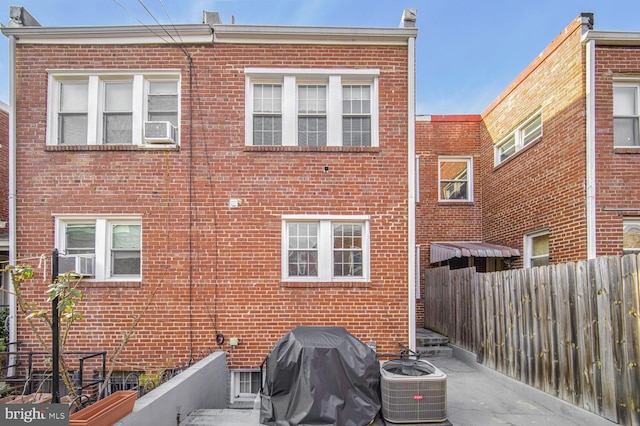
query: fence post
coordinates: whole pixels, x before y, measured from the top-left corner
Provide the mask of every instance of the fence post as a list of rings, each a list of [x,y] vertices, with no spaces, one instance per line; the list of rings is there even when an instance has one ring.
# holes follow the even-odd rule
[[[56,296],[52,302],[52,390],[52,403],[60,403],[59,390],[59,332],[58,297]],[[58,250],[54,248],[52,255],[52,273],[51,282],[54,283],[58,277],[59,265]]]

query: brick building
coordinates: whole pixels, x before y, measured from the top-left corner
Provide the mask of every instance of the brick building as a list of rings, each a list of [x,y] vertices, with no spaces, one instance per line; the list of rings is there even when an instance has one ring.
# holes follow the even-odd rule
[[[9,106],[0,101],[0,193],[4,194],[8,194],[9,182],[9,161],[8,157],[9,147]],[[8,196],[4,196],[0,198],[0,262],[7,262],[9,258],[9,242],[8,221],[9,217],[8,206]],[[5,292],[0,291],[0,310],[8,309],[8,298]],[[4,275],[0,273],[0,288],[8,289],[8,283]]]
[[[418,196],[416,241],[420,246],[422,268],[443,264],[459,267],[474,265],[481,271],[575,261],[606,255],[620,255],[640,250],[640,140],[639,136],[640,72],[640,33],[593,31],[593,14],[582,14],[572,22],[503,92],[482,114],[471,116],[421,116],[416,121],[416,154],[419,159],[420,190]]]
[[[398,352],[398,344],[415,345],[413,168],[415,99],[414,75],[415,11],[405,11],[401,29],[276,27],[222,24],[216,13],[205,13],[204,23],[170,27],[43,27],[21,8],[12,10],[13,24],[1,30],[8,38],[16,74],[11,86],[15,101],[16,199],[16,260],[29,262],[56,247],[62,253],[60,268],[83,273],[83,322],[71,349],[114,351],[134,316],[149,302],[150,307],[118,361],[123,371],[143,371],[189,360],[212,348],[227,351],[232,403],[251,398],[256,389],[256,370],[274,342],[296,325],[341,325],[365,342],[374,342],[380,352]],[[27,296],[38,299],[46,290],[46,271],[41,268]],[[19,323],[16,333],[23,350],[38,348],[24,323]]]

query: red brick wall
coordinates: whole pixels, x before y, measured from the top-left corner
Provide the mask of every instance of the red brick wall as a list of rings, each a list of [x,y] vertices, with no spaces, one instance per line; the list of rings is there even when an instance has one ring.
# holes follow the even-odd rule
[[[550,257],[552,264],[586,259],[585,182],[585,134],[584,59],[579,20],[575,20],[522,74],[484,113],[480,167],[483,185],[483,236],[485,240],[519,248],[523,254],[523,234],[548,227]],[[531,144],[494,168],[494,146],[538,109],[542,110],[543,134],[539,141]],[[522,266],[521,260],[515,266]]]
[[[142,283],[108,287],[84,284],[83,310],[86,316],[76,331],[71,349],[114,351],[133,314],[139,313],[157,285],[159,290],[120,360],[121,369],[135,369],[181,361],[215,347],[216,332],[240,339],[240,345],[228,353],[230,367],[257,367],[273,344],[294,325],[342,325],[363,341],[376,341],[380,352],[397,352],[397,342],[407,343],[407,234],[407,50],[402,47],[275,46],[239,45],[186,46],[193,58],[193,108],[190,112],[188,63],[179,48],[151,46],[33,46],[20,44],[17,51],[18,167],[18,258],[28,258],[50,252],[54,245],[54,214],[142,214],[143,252]],[[347,151],[333,150],[313,152],[302,150],[263,151],[247,150],[244,145],[244,67],[339,68],[380,68],[379,93],[380,148]],[[89,150],[67,151],[45,148],[47,81],[47,69],[74,69],[103,69],[177,68],[182,70],[182,94],[181,149],[172,151]],[[326,285],[307,288],[289,288],[281,282],[281,217],[285,214],[371,215],[371,281],[366,288]],[[31,297],[41,297],[47,287],[40,274],[27,293]],[[28,329],[21,323],[18,337],[28,347],[36,347]],[[230,197],[243,200],[239,208],[228,208]]]
[[[613,81],[615,77],[638,76],[640,72],[640,47],[618,47],[600,46],[596,45],[595,63],[596,69],[595,87],[596,97],[596,215],[596,255],[622,255],[622,224],[624,216],[640,217],[640,152],[636,149],[613,148]]]
[[[435,116],[419,117],[416,123],[416,153],[419,157],[419,201],[416,207],[416,241],[421,247],[421,272],[430,266],[430,243],[438,241],[482,240],[482,187],[479,158],[481,126],[480,115],[470,116]],[[462,156],[473,157],[473,202],[439,202],[438,162],[439,156]],[[416,317],[417,324],[424,326],[424,305],[422,299],[416,304],[419,308]],[[424,282],[420,282],[422,288],[424,293]]]

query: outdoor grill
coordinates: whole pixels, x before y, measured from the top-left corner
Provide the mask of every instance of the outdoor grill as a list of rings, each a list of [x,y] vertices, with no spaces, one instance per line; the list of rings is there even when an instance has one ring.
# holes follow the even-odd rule
[[[266,425],[288,426],[305,425],[368,425],[376,418],[381,406],[379,391],[380,387],[380,366],[377,356],[373,350],[350,334],[343,327],[312,327],[298,326],[286,334],[271,350],[266,359],[266,376],[261,398],[260,423]]]

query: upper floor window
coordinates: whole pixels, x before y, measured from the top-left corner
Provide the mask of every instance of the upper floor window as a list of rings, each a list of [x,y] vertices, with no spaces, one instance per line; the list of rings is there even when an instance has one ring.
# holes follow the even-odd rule
[[[472,174],[473,176],[472,158],[468,157],[439,157],[439,201],[473,201]]]
[[[623,254],[640,254],[640,218],[625,218],[623,222]]]
[[[543,230],[525,235],[524,240],[524,267],[534,267],[548,265],[549,263],[549,234],[548,230]]]
[[[368,281],[369,273],[369,225],[368,218],[347,216],[297,216],[288,216],[283,219],[283,236],[282,259],[283,281]]]
[[[522,149],[527,145],[539,139],[542,135],[542,115],[540,110],[515,129],[506,137],[499,142],[494,147],[494,164],[497,165],[504,161]]]
[[[135,73],[115,71],[111,72],[89,73],[82,71],[58,71],[50,73],[49,81],[49,96],[47,145],[97,145],[102,144],[117,145],[178,144],[179,110],[179,72],[162,73],[146,72]]]
[[[246,145],[321,146],[352,146],[365,147],[378,146],[378,70],[326,70],[246,69],[246,90]]]
[[[640,84],[624,83],[616,83],[613,88],[614,128],[614,147],[621,147],[640,146],[639,107],[638,109]]]
[[[103,281],[108,280],[122,281],[139,280],[141,276],[141,222],[138,218],[122,217],[61,216],[56,218],[56,244],[60,253],[59,262],[59,272],[64,273],[73,271],[87,278]]]

